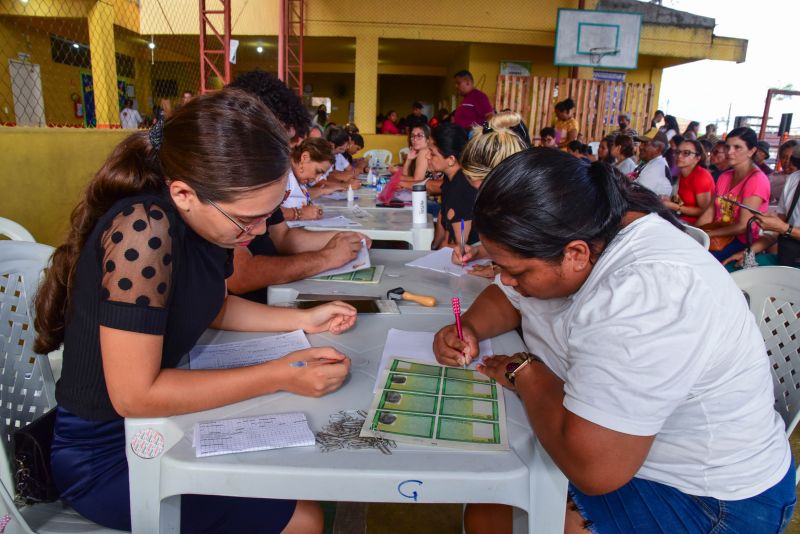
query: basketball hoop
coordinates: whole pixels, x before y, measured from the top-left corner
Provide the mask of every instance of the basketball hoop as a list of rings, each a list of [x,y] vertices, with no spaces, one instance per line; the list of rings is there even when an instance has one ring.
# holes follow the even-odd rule
[[[620,53],[620,49],[612,48],[597,47],[589,49],[590,55],[591,63],[596,65],[600,63],[604,57],[609,56],[615,56]]]

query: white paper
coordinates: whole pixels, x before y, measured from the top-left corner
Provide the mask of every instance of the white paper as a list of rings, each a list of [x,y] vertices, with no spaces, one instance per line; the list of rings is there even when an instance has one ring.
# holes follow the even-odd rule
[[[286,221],[289,227],[309,227],[332,228],[360,227],[361,224],[341,215],[339,216],[314,220]]]
[[[434,332],[406,331],[392,328],[388,331],[383,353],[376,374],[376,381],[373,391],[377,391],[380,387],[382,372],[393,358],[413,359],[426,363],[438,364],[433,351]],[[491,340],[487,339],[479,343],[480,356],[474,359],[468,368],[474,369],[481,357],[493,355]]]
[[[399,190],[394,193],[394,200],[406,202],[412,202],[412,191],[406,190]]]
[[[194,427],[193,442],[197,457],[203,457],[234,453],[314,445],[315,439],[304,413],[290,413],[256,416],[196,423]]]
[[[347,200],[347,195],[346,191],[337,191],[324,195],[323,195],[319,198],[322,198],[332,200]]]
[[[485,265],[491,263],[491,259],[483,259],[467,262],[464,267],[452,263],[452,249],[448,247],[444,247],[440,249],[406,264],[406,266],[412,267],[416,267],[457,276],[469,274],[468,271],[478,265]]]
[[[222,369],[248,366],[283,357],[291,352],[308,348],[311,346],[302,330],[297,330],[292,332],[249,340],[221,344],[196,346],[189,352],[189,364],[191,369]]]
[[[344,264],[343,266],[325,271],[314,276],[316,277],[335,275],[353,272],[371,267],[371,265],[368,248],[365,240],[361,240],[361,248],[356,258]]]

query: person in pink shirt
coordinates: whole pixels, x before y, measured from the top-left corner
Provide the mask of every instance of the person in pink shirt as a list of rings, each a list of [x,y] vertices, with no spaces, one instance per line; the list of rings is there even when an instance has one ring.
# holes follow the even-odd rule
[[[397,126],[398,115],[395,110],[390,110],[387,114],[386,118],[383,123],[381,129],[381,134],[399,134],[401,133]]]
[[[492,116],[494,110],[486,94],[474,87],[474,81],[471,73],[466,70],[458,71],[454,76],[456,89],[463,97],[462,101],[456,109],[453,114],[452,122],[467,130],[471,129],[475,125],[481,125]]]
[[[753,156],[757,149],[757,136],[751,128],[742,127],[731,130],[725,141],[728,162],[731,168],[720,175],[716,184],[716,198],[713,211],[709,208],[698,221],[698,225],[712,223],[705,228],[712,240],[711,253],[721,261],[748,247],[747,225],[752,216],[751,212],[723,199],[729,199],[762,213],[766,213],[769,204],[770,188],[769,180],[753,161]],[[758,226],[753,224],[752,241],[758,240]],[[720,242],[732,237],[732,241],[724,245]],[[716,240],[720,245],[714,246],[715,238],[721,238]]]

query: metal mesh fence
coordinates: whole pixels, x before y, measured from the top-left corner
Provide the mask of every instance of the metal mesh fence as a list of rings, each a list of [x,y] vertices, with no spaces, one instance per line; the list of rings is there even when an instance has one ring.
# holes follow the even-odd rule
[[[200,84],[198,25],[198,2],[171,0],[0,0],[0,55],[7,66],[0,67],[0,122],[4,125],[89,128],[146,127],[161,113],[168,114],[181,105],[185,93],[197,94]]]

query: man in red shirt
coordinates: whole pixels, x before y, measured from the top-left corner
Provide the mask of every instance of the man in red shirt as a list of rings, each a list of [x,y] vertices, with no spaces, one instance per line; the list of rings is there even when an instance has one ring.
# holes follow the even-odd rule
[[[474,81],[471,73],[466,70],[458,71],[454,76],[456,89],[463,97],[462,101],[454,112],[452,121],[463,128],[468,129],[475,125],[481,125],[493,115],[493,108],[486,94],[474,87]]]

